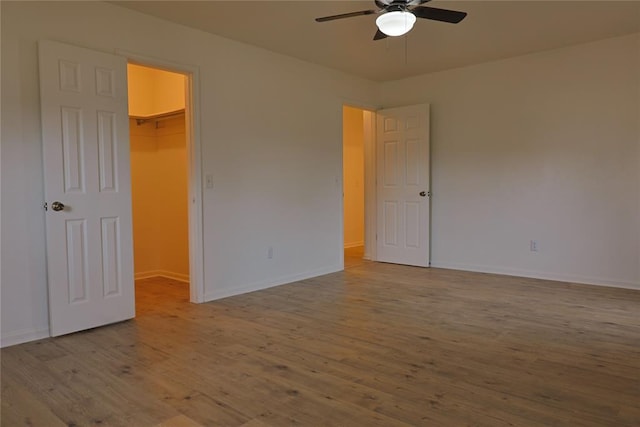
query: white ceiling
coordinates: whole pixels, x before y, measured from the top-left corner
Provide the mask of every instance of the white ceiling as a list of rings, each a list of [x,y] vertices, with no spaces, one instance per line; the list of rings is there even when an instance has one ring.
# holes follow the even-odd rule
[[[314,22],[316,17],[376,8],[373,1],[331,1],[323,0],[273,1],[220,0],[214,1],[116,1],[112,3],[153,16],[335,69],[376,81],[386,81],[586,42],[640,31],[640,1],[519,1],[456,1],[434,0],[428,6],[458,10],[468,12],[468,16],[459,25],[419,19],[414,28],[406,37],[392,38],[374,42],[372,38],[376,30],[375,15],[362,16],[322,23]]]

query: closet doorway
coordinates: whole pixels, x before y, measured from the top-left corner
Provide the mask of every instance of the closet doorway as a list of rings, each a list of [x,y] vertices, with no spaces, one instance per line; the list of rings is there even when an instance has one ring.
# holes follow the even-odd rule
[[[344,105],[343,110],[343,202],[344,258],[345,268],[359,264],[364,257],[365,233],[365,128],[365,111],[358,108]]]
[[[189,217],[189,170],[186,111],[187,75],[134,64],[128,64],[128,88],[130,139],[131,176],[134,259],[134,269],[136,284],[136,310],[138,315],[159,309],[166,304],[190,300]]]

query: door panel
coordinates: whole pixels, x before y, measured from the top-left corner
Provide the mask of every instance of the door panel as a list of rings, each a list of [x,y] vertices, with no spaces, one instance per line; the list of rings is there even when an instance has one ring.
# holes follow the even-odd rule
[[[419,202],[409,201],[405,203],[405,243],[407,248],[411,248],[420,249],[420,235],[419,231],[421,228],[421,207]]]
[[[65,220],[66,232],[66,249],[68,284],[69,304],[85,302],[88,294],[87,287],[87,273],[88,269],[87,262],[86,220],[83,219]]]
[[[135,315],[129,162],[126,63],[124,58],[54,42],[42,41],[39,45],[45,196],[48,207],[46,219],[50,333],[55,336],[90,328],[131,318]],[[53,201],[63,202],[63,210],[52,210]]]
[[[377,249],[377,260],[381,261],[425,267],[429,265],[429,226],[430,222],[429,177],[429,110],[427,105],[419,105],[377,111],[377,149],[378,169],[377,202],[378,206]]]
[[[389,188],[397,186],[398,178],[397,162],[398,154],[398,142],[394,140],[390,141],[384,141],[384,177],[383,181],[385,188]]]
[[[108,297],[121,295],[122,285],[121,257],[120,252],[120,233],[119,218],[115,217],[108,217],[106,218],[101,218],[101,236],[103,287],[103,296]]]
[[[110,112],[98,111],[98,146],[100,185],[100,191],[105,192],[112,191],[117,193],[117,136],[116,125],[117,121],[115,113]]]
[[[82,110],[74,108],[61,107],[62,123],[62,147],[64,155],[62,166],[64,171],[65,193],[74,192],[84,193],[84,184],[85,180],[84,171],[84,145],[82,127]]]
[[[383,215],[384,225],[384,245],[389,246],[396,246],[398,242],[397,235],[398,228],[397,226],[398,222],[397,215],[397,201],[384,201],[384,211]]]

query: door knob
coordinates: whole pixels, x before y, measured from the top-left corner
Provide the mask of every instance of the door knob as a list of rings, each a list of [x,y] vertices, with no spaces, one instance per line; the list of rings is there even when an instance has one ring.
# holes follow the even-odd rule
[[[52,210],[55,211],[60,211],[64,210],[65,206],[62,202],[56,201],[54,201],[51,205]]]
[[[424,197],[428,194],[424,191],[422,191],[418,194],[422,197]]]

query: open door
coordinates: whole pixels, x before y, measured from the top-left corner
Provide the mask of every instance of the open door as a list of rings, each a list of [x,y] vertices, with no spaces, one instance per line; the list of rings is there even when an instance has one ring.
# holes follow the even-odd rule
[[[430,189],[429,112],[429,105],[417,105],[390,109],[378,110],[376,119],[377,127],[376,137],[377,188],[376,193],[377,215],[377,232],[376,259],[379,261],[425,267],[429,266],[430,232]]]
[[[39,43],[41,104],[45,190],[46,227],[50,330],[51,337],[129,319],[135,316],[129,154],[128,135],[126,58],[49,41]]]

